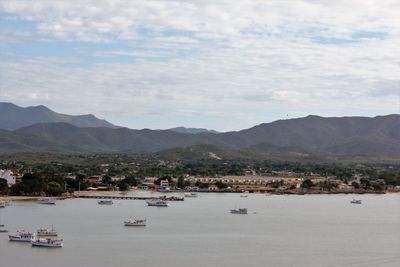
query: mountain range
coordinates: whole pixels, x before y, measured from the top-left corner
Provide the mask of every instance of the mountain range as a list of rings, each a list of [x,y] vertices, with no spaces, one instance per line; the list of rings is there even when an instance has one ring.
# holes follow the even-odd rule
[[[99,119],[91,114],[74,116],[57,113],[42,105],[29,107],[24,108],[11,103],[0,102],[0,129],[13,130],[39,123],[49,123],[62,122],[77,126],[78,127],[103,127],[116,128],[118,127],[104,120]]]
[[[233,132],[215,133],[201,128],[198,133],[172,130],[135,130],[116,126],[103,120],[98,119],[92,115],[72,116],[56,113],[42,106],[32,108],[32,113],[28,116],[13,105],[3,103],[0,107],[0,141],[0,151],[7,152],[43,151],[70,153],[81,152],[124,152],[131,153],[168,151],[177,155],[189,147],[198,146],[203,146],[210,149],[223,148],[243,154],[250,153],[277,155],[345,155],[363,155],[400,158],[400,114],[372,117],[335,117],[327,118],[314,115],[296,119],[279,120],[274,122],[261,124],[251,128]],[[214,158],[218,156],[209,151]],[[196,149],[202,153],[205,149]],[[2,107],[9,105],[8,109]]]

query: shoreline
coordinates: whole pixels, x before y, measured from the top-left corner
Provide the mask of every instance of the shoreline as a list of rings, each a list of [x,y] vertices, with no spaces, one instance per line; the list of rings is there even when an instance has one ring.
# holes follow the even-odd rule
[[[249,192],[247,193],[243,192],[221,191],[198,191],[195,193],[214,193],[253,194],[281,195],[336,195],[340,194],[351,195],[363,195],[367,194],[370,195],[391,194],[400,193],[399,191],[392,191],[378,192],[368,191],[364,192],[346,191],[322,192],[293,192],[289,191],[285,192]],[[179,193],[183,194],[188,192],[186,191],[167,191],[145,190],[136,190],[124,191],[85,191],[75,192],[69,195],[54,197],[49,198],[60,200],[90,196],[102,196],[125,195],[135,192],[147,192],[150,194],[154,193],[175,194]],[[44,196],[0,196],[0,201],[36,201]]]

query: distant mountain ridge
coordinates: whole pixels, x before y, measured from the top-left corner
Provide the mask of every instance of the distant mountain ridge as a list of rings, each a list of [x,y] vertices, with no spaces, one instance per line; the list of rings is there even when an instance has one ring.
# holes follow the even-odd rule
[[[200,153],[204,156],[216,155],[261,154],[286,156],[284,155],[340,155],[344,156],[359,155],[400,158],[400,114],[372,117],[336,117],[328,118],[316,116],[308,116],[303,118],[280,120],[270,123],[261,124],[245,130],[222,133],[202,132],[193,134],[170,130],[134,130],[126,128],[96,127],[82,127],[63,122],[51,123],[39,123],[13,130],[0,130],[0,152],[33,151],[50,151],[70,153],[83,152],[124,152],[128,153],[147,152],[160,152],[167,150],[178,157],[184,156],[193,157]],[[184,149],[196,145],[196,149],[186,150]],[[212,147],[214,151],[207,151]]]
[[[75,116],[57,113],[53,111],[42,105],[23,108],[11,103],[0,102],[0,128],[7,130],[14,130],[39,123],[52,123],[61,122],[68,123],[74,125],[78,127],[102,127],[116,128],[118,127],[104,120],[98,118],[91,114],[85,115],[81,115]]]
[[[176,128],[167,129],[176,132],[190,134],[208,133],[218,133],[217,131],[213,130],[211,130],[203,128],[194,128],[178,127],[174,127]]]

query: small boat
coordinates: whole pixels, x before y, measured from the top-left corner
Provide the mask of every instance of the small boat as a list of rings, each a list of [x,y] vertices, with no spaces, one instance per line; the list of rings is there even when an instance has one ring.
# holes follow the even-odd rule
[[[249,196],[247,195],[240,195],[241,198],[247,198]]]
[[[131,219],[127,221],[124,221],[124,225],[127,226],[146,226],[146,219]]]
[[[17,231],[17,232],[9,234],[8,236],[10,241],[28,242],[32,241],[31,240],[31,239],[35,238],[35,233],[33,233],[22,231]]]
[[[50,198],[41,198],[37,200],[38,205],[39,204],[54,205],[55,205],[55,200]]]
[[[112,205],[113,203],[113,201],[111,200],[102,200],[98,201],[98,204],[101,205]]]
[[[146,200],[146,204],[147,202],[148,206],[152,206],[165,207],[169,206],[169,205],[166,201],[158,199],[149,199],[151,200]]]
[[[352,204],[362,204],[362,200],[356,199],[354,199],[349,202]]]
[[[191,198],[197,198],[198,196],[198,194],[193,192],[189,193],[185,193],[184,196],[184,197]]]
[[[59,239],[43,238],[36,238],[38,239],[33,239],[31,240],[31,244],[32,246],[45,247],[55,248],[59,248],[63,247],[63,239]]]
[[[51,229],[41,228],[37,230],[37,236],[56,236],[58,235],[57,231],[55,231],[53,227]]]
[[[3,228],[5,225],[4,224],[0,224],[0,233],[5,233],[9,231]]]
[[[5,208],[6,206],[6,202],[2,201],[0,203],[0,208]]]
[[[235,214],[247,214],[247,208],[240,208],[238,209],[232,209],[231,208],[230,213]]]

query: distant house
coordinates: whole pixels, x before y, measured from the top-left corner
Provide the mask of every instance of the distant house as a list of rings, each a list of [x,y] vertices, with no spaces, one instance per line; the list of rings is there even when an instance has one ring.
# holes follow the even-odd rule
[[[94,184],[101,184],[102,180],[102,176],[91,176],[83,179],[85,183]]]
[[[0,168],[0,179],[4,179],[6,180],[9,187],[10,187],[16,184],[16,177],[11,170],[1,170]]]
[[[164,179],[166,180],[161,180],[160,183],[160,189],[165,190],[169,190],[169,183],[168,179]]]

